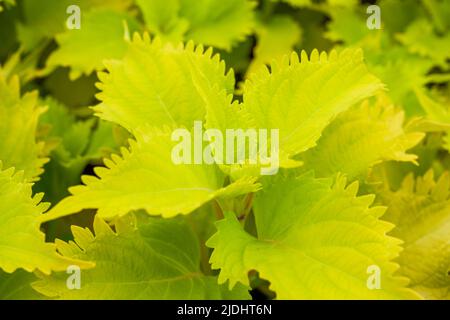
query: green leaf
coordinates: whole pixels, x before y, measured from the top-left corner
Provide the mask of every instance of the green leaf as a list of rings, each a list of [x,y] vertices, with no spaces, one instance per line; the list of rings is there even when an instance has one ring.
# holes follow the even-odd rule
[[[245,0],[229,0],[225,1],[217,0],[200,0],[193,2],[189,0],[172,0],[164,2],[157,0],[138,0],[137,3],[141,8],[147,25],[150,31],[163,38],[176,42],[193,40],[196,43],[223,49],[231,49],[234,43],[242,40],[251,33],[254,16],[253,9],[255,5],[255,1]]]
[[[58,68],[47,76],[43,84],[43,89],[56,100],[69,107],[77,109],[74,110],[81,110],[79,109],[91,105],[95,100],[95,95],[98,91],[94,84],[98,81],[97,75],[93,73],[89,76],[83,76],[73,81],[69,78],[70,70],[69,68]]]
[[[196,1],[194,6],[191,0],[181,0],[181,8],[182,16],[189,21],[190,27],[185,37],[188,40],[192,40],[199,43],[225,49],[230,49],[235,42],[243,40],[247,35],[251,33],[254,19],[253,12],[256,2],[249,0],[230,0],[226,1],[216,0],[204,0]]]
[[[416,55],[410,55],[404,47],[387,47],[385,52],[371,55],[368,59],[369,70],[372,72],[384,82],[389,90],[388,95],[396,105],[403,107],[407,116],[411,116],[424,115],[419,103],[415,97],[414,89],[424,87],[428,81],[426,76],[433,64],[429,59],[423,58]]]
[[[36,290],[49,297],[63,299],[221,299],[225,298],[240,299],[249,299],[249,294],[244,286],[239,287],[231,292],[217,285],[217,280],[213,277],[204,275],[199,269],[200,259],[198,242],[194,233],[182,219],[170,219],[166,220],[152,218],[138,224],[118,223],[115,232],[101,219],[97,216],[94,223],[95,237],[90,230],[73,226],[72,230],[75,237],[74,242],[65,243],[61,241],[57,242],[58,250],[70,258],[96,262],[96,268],[81,272],[81,288],[77,290],[69,290],[66,285],[67,273],[55,273],[32,285]]]
[[[115,61],[107,65],[108,73],[99,73],[102,83],[97,86],[103,91],[96,96],[103,102],[94,108],[100,118],[117,123],[132,132],[144,124],[160,127],[165,125],[191,128],[196,120],[201,121],[205,116],[205,111],[202,93],[206,88],[216,86],[221,89],[225,89],[228,93],[232,93],[234,88],[234,76],[232,72],[225,73],[225,65],[218,55],[212,57],[212,48],[205,51],[202,46],[195,47],[191,41],[185,47],[181,46],[163,45],[159,39],[151,41],[147,33],[142,38],[136,33],[127,53],[122,61]],[[193,78],[199,79],[194,82]]]
[[[137,137],[137,141],[130,140],[131,150],[122,148],[122,157],[113,154],[112,160],[105,159],[105,164],[107,168],[101,167],[94,168],[98,178],[91,176],[82,176],[85,185],[74,187],[68,190],[73,194],[59,203],[42,218],[47,221],[90,208],[98,209],[98,216],[107,219],[111,219],[117,216],[122,216],[133,210],[144,209],[151,215],[161,215],[165,217],[172,217],[178,214],[187,214],[198,208],[205,203],[216,198],[228,198],[258,190],[260,185],[255,182],[257,178],[243,178],[223,188],[224,176],[215,165],[200,164],[175,164],[171,157],[174,144],[168,131],[156,131],[147,128],[146,132]]]
[[[424,175],[430,168],[434,169],[435,173],[440,174],[447,170],[448,166],[439,159],[442,153],[442,134],[435,132],[429,132],[423,141],[412,150],[418,157],[419,161],[419,165],[411,163],[388,161],[390,162],[384,162],[378,165],[374,166],[369,175],[367,181],[371,186],[374,193],[378,194],[390,189],[395,190],[399,189],[406,176],[411,173],[417,176]],[[421,125],[420,122],[410,121],[407,127],[419,125],[423,127],[420,129],[435,129],[432,127],[438,127],[435,123],[427,124],[426,122]]]
[[[389,32],[393,35],[397,33],[402,32],[413,22],[417,19],[421,18],[426,16],[426,12],[421,5],[418,4],[411,7],[411,3],[407,1],[389,0],[384,0],[379,2],[380,10],[382,14],[382,25],[383,31],[385,30]],[[421,3],[428,1],[426,0]]]
[[[16,55],[13,54],[17,49],[17,35],[16,28],[14,27],[19,15],[17,7],[2,11],[2,6],[0,3],[0,37],[2,40],[2,44],[0,47],[0,57],[2,64],[6,63],[5,60],[9,60]],[[5,5],[3,3],[3,9],[5,9]]]
[[[300,27],[289,15],[275,15],[267,22],[261,22],[257,24],[255,31],[257,38],[257,44],[254,50],[254,57],[247,73],[250,74],[265,64],[268,65],[274,60],[282,59],[282,56],[291,52],[293,48],[300,40],[302,32]]]
[[[33,197],[31,193],[31,185],[22,181],[24,176],[20,173],[14,174],[13,168],[3,171],[0,167],[0,268],[6,272],[11,273],[20,268],[30,272],[38,270],[48,275],[52,270],[60,271],[65,270],[70,265],[79,263],[77,260],[66,258],[56,252],[56,247],[54,243],[46,243],[44,233],[40,231],[40,218],[48,206],[40,201],[43,195],[39,194]],[[80,262],[80,266],[91,268],[92,264],[85,262]]]
[[[227,68],[232,69],[237,74],[244,74],[249,66],[252,58],[252,52],[254,45],[254,41],[252,37],[247,37],[246,40],[233,47],[231,51],[226,50],[222,49],[217,50],[223,60],[226,62]]]
[[[276,2],[283,2],[288,3],[293,6],[296,7],[307,7],[312,5],[312,4],[311,0],[271,0],[269,1]]]
[[[56,34],[63,31],[66,19],[70,16],[66,14],[66,9],[69,5],[69,0],[59,0],[61,1],[49,0],[36,1],[32,0],[21,0],[19,6],[22,12],[22,21],[17,24],[17,28],[18,38],[23,47],[26,51],[30,50],[37,46],[43,39],[50,39]]]
[[[18,270],[11,274],[6,273],[0,270],[0,300],[41,300],[46,298],[31,288],[31,283],[37,280],[37,277],[33,273],[29,273],[22,270]]]
[[[253,117],[257,128],[279,129],[280,167],[298,166],[300,164],[292,161],[292,157],[315,146],[323,131],[333,118],[360,101],[372,95],[383,87],[379,80],[368,72],[364,63],[361,50],[345,50],[340,53],[333,51],[328,55],[314,50],[309,58],[303,50],[301,57],[301,63],[297,54],[293,53],[290,58],[285,58],[272,64],[271,71],[263,70],[252,75],[249,80],[245,83],[243,107],[247,113]]]
[[[367,15],[360,7],[358,10],[341,8],[334,8],[330,10],[331,20],[328,24],[328,31],[325,35],[329,39],[340,42],[347,47],[360,47],[364,49],[369,70],[379,77],[389,90],[388,94],[395,104],[404,108],[407,116],[424,115],[414,94],[414,88],[420,88],[430,81],[428,74],[431,68],[435,63],[425,55],[421,56],[413,53],[407,47],[399,45],[398,40],[394,35],[404,31],[415,19],[421,20],[424,16],[424,10],[419,5],[411,6],[405,1],[388,1],[379,2],[383,13],[382,30],[370,30],[365,27]]]
[[[91,118],[80,120],[66,106],[49,97],[44,102],[48,108],[47,112],[40,118],[41,131],[49,131],[45,137],[47,144],[53,144],[57,143],[56,148],[51,155],[52,160],[55,160],[66,166],[70,166],[73,161],[83,160],[86,161],[100,159],[105,156],[109,156],[112,151],[118,151],[119,144],[124,140],[125,142],[128,137],[124,130],[119,130],[117,126],[109,122],[103,121],[97,121]],[[125,135],[126,138],[122,139],[119,135]]]
[[[169,0],[164,2],[156,0],[136,0],[137,5],[140,7],[147,27],[151,32],[169,40],[176,41],[181,41],[185,32],[186,32],[189,27],[189,22],[183,18],[179,16],[180,7],[181,5],[180,0]]]
[[[206,127],[210,129],[218,129],[225,133],[227,129],[240,129],[244,130],[250,128],[279,130],[279,154],[270,157],[279,157],[281,168],[299,167],[302,163],[293,157],[315,146],[323,131],[336,116],[350,108],[354,104],[373,94],[383,86],[375,77],[368,73],[362,60],[362,53],[358,50],[344,51],[338,55],[334,50],[328,55],[324,52],[319,56],[318,50],[314,50],[309,59],[303,51],[301,63],[296,53],[292,53],[291,58],[286,57],[273,63],[271,73],[265,69],[253,74],[245,84],[243,102],[232,101],[232,96],[223,90],[219,93],[216,88],[205,88],[203,96],[205,106],[207,111],[206,120]],[[259,176],[261,163],[254,165],[247,162],[243,164],[231,165],[222,165],[221,169],[234,178],[246,176]],[[268,148],[272,151],[272,142],[268,141]]]
[[[358,11],[346,8],[333,8],[330,12],[331,19],[327,26],[328,30],[324,35],[329,39],[335,41],[340,41],[348,45],[360,45],[369,39],[372,38],[373,34],[380,31],[374,30],[370,30],[366,25],[365,17]]]
[[[127,141],[130,137],[128,132],[122,128],[112,123],[101,120],[99,120],[96,126],[91,135],[89,143],[84,153],[84,157],[85,157],[91,160],[99,160],[103,158],[108,157],[114,152],[119,150],[120,146],[126,145]]]
[[[410,287],[429,299],[450,299],[450,276],[448,272],[450,265],[450,177],[447,171],[435,182],[433,171],[429,171],[422,177],[415,179],[411,173],[404,180],[400,189],[395,192],[387,191],[381,194],[381,198],[388,206],[385,218],[396,225],[390,234],[404,241],[404,249],[397,260],[401,267],[398,273],[411,279]]]
[[[401,241],[385,234],[393,228],[392,224],[379,220],[385,211],[384,207],[370,207],[374,199],[372,195],[357,197],[358,183],[353,183],[346,187],[346,180],[340,176],[333,184],[331,179],[315,179],[309,174],[296,179],[280,180],[256,196],[254,210],[257,232],[257,237],[252,236],[245,231],[232,213],[227,213],[224,220],[217,222],[218,231],[206,244],[214,249],[210,260],[214,269],[220,269],[219,282],[223,283],[228,279],[231,287],[238,281],[248,285],[247,273],[252,270],[258,271],[261,277],[271,282],[271,290],[275,291],[278,299],[401,299],[417,297],[412,291],[405,288],[407,280],[392,275],[399,267],[391,260],[399,255]],[[377,266],[380,271],[380,289],[375,289],[368,286],[370,275],[367,271],[369,266]]]
[[[364,178],[370,168],[383,161],[402,161],[416,163],[417,156],[405,152],[416,145],[424,138],[425,134],[420,132],[405,132],[404,125],[404,112],[398,111],[384,99],[380,98],[374,105],[366,101],[360,106],[353,108],[338,116],[324,131],[316,147],[305,152],[301,158],[305,163],[304,170],[314,170],[318,177],[327,177],[339,172],[346,174],[350,180],[357,178]]]
[[[398,40],[402,42],[412,53],[416,53],[420,55],[431,59],[436,64],[445,68],[449,67],[446,61],[450,56],[450,34],[446,34],[443,36],[434,35],[433,27],[426,19],[422,19],[416,21],[410,25],[404,33],[397,35]]]
[[[127,43],[126,41],[127,33],[136,31],[139,27],[137,22],[129,15],[111,10],[105,9],[99,9],[86,13],[83,17],[83,24],[79,30],[68,30],[56,37],[59,47],[57,50],[52,53],[47,62],[47,69],[52,69],[57,66],[71,67],[70,78],[75,79],[79,77],[83,74],[88,75],[95,70],[101,70],[104,68],[103,61],[106,59],[117,59],[122,58],[127,49]]]
[[[101,9],[105,8],[114,10],[118,12],[125,11],[131,4],[133,0],[111,0],[107,1],[101,0],[42,0],[38,1],[32,0],[21,0],[19,4],[23,18],[17,27],[18,31],[18,37],[24,49],[27,51],[32,49],[42,41],[51,39],[56,35],[66,30],[66,21],[71,16],[67,12],[67,8],[72,5],[76,5],[80,7],[82,22],[83,23],[84,14],[95,8]]]
[[[59,162],[70,162],[71,159],[76,157],[82,155],[88,144],[92,126],[93,126],[93,121],[77,121],[74,115],[70,113],[69,109],[51,97],[48,97],[43,103],[48,107],[47,111],[40,119],[40,126],[46,128],[50,131],[46,139],[49,140],[58,140],[59,144],[56,150],[58,153]]]
[[[428,12],[432,16],[432,21],[437,31],[443,33],[450,29],[450,23],[448,18],[450,15],[450,2],[443,0],[422,0],[423,5]]]
[[[32,181],[36,180],[43,171],[42,166],[49,160],[42,157],[43,144],[36,141],[36,129],[40,115],[45,112],[45,107],[38,107],[38,96],[37,92],[26,93],[21,97],[20,90],[19,80],[17,76],[12,77],[10,81],[6,80],[0,69],[0,159],[3,163],[4,168],[14,167],[16,171],[23,170],[25,179]]]
[[[90,161],[100,162],[103,157],[110,156],[111,152],[118,151],[119,148],[114,136],[113,124],[100,121],[95,129],[94,127],[95,123],[94,119],[90,119],[83,121],[79,120],[70,112],[68,108],[51,98],[47,98],[45,102],[48,107],[48,111],[40,118],[40,123],[41,131],[49,131],[46,136],[45,140],[50,158],[50,162],[45,165],[45,170],[39,181],[33,186],[34,191],[45,193],[44,199],[54,204],[58,202],[68,194],[67,188],[81,183],[80,177],[83,171]]]
[[[15,5],[15,0],[0,0],[0,12],[4,10],[4,6],[6,6],[6,7]]]
[[[449,101],[441,102],[437,101],[429,96],[428,95],[425,90],[421,89],[415,89],[415,93],[419,101],[427,116],[430,120],[445,124],[450,124],[450,105]]]
[[[312,0],[271,0],[269,1],[276,2],[284,2],[289,4],[295,7],[303,8],[305,7],[307,8],[320,9],[324,10],[325,8],[330,9],[328,8],[336,6],[341,7],[353,7],[357,5],[359,1],[355,0],[327,0],[323,1],[319,4]]]

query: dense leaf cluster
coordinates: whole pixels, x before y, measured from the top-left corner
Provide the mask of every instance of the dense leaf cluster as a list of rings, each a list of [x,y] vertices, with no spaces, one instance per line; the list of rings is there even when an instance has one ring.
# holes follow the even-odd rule
[[[441,0],[404,1],[380,0],[381,29],[367,28],[367,4],[356,1],[270,0],[0,0],[0,299],[249,299],[251,289],[273,299],[450,299],[450,154],[450,1]],[[260,163],[229,164],[175,164],[170,157],[174,144],[171,134],[175,128],[191,129],[194,121],[202,121],[205,129],[279,129],[280,168],[275,176],[260,175]],[[67,286],[67,267],[75,265],[81,268],[81,287],[74,290]],[[66,24],[70,4],[81,8],[81,29],[71,30]],[[378,288],[370,287],[372,269],[380,276]]]

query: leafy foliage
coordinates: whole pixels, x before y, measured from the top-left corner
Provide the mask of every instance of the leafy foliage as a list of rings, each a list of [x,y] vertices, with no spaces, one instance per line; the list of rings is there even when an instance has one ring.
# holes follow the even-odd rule
[[[187,214],[198,208],[203,204],[217,197],[230,197],[257,191],[259,187],[254,178],[243,178],[223,188],[224,176],[217,167],[208,165],[175,165],[171,159],[171,151],[174,145],[170,138],[169,132],[156,132],[146,135],[138,136],[137,141],[130,141],[132,150],[122,149],[122,157],[113,156],[111,160],[104,160],[107,168],[97,167],[96,172],[99,178],[88,176],[82,178],[86,186],[78,186],[71,189],[72,196],[63,200],[46,215],[46,219],[53,219],[88,208],[98,208],[98,215],[104,218],[111,219],[117,216],[122,216],[132,210],[145,209],[150,215],[161,215],[165,217],[171,217],[180,213]]]
[[[11,168],[7,170],[0,171],[0,228],[1,232],[0,241],[0,267],[5,271],[10,273],[20,268],[22,268],[29,272],[33,271],[37,269],[48,275],[53,270],[59,271],[64,270],[70,265],[78,263],[87,267],[91,266],[91,264],[78,261],[74,259],[65,258],[56,252],[56,246],[52,243],[45,243],[45,234],[40,231],[40,219],[43,213],[46,209],[46,205],[40,202],[43,194],[31,196],[31,185],[27,183],[22,182],[24,176],[20,173],[14,174],[14,170]]]
[[[103,59],[121,58],[125,52],[127,47],[126,41],[127,33],[133,32],[139,28],[137,22],[127,15],[122,13],[105,9],[88,12],[85,16],[83,22],[83,27],[75,32],[68,30],[63,33],[58,35],[56,39],[60,47],[58,50],[54,51],[47,61],[47,67],[51,69],[56,66],[71,66],[71,72],[70,76],[73,80],[77,78],[82,74],[89,75],[92,71],[103,69]],[[73,52],[78,52],[74,56]]]
[[[249,289],[260,297],[283,299],[450,299],[449,177],[450,155],[450,8],[448,0],[376,0],[381,12],[381,29],[368,28],[368,1],[254,0],[40,0],[0,0],[0,293],[0,299],[250,299]],[[232,129],[246,131],[278,130],[279,135],[259,143],[258,156],[280,143],[278,153],[271,154],[280,164],[274,176],[264,176],[264,163],[252,163],[250,142],[231,146],[246,157],[237,163],[221,163],[211,143],[215,134],[225,136]],[[176,164],[171,157],[177,145],[172,134],[177,128],[194,137],[189,147],[192,153],[210,151],[210,161]],[[79,290],[69,290],[67,267],[80,266],[81,281]],[[72,29],[67,21],[78,17],[69,5],[80,8],[80,29]],[[195,144],[196,123],[202,123],[201,148]]]
[[[44,141],[51,160],[44,167],[44,172],[35,186],[34,190],[40,192],[45,192],[45,199],[55,204],[67,195],[67,188],[80,183],[80,176],[86,166],[90,163],[100,162],[101,158],[108,156],[114,151],[118,150],[120,138],[114,134],[115,128],[113,124],[102,121],[95,123],[94,119],[84,120],[77,120],[74,114],[70,112],[64,105],[51,98],[47,98],[43,103],[47,106],[48,110],[41,116],[39,126],[41,132],[45,133]]]
[[[327,177],[337,172],[345,173],[350,179],[366,177],[368,170],[381,161],[397,160],[416,163],[417,156],[413,154],[406,154],[406,150],[415,146],[425,135],[421,132],[407,132],[403,129],[404,113],[396,110],[393,106],[380,99],[375,106],[370,106],[366,100],[361,106],[349,110],[340,116],[326,128],[316,147],[304,154],[305,169],[314,169],[319,176]]]
[[[232,72],[225,73],[225,63],[220,61],[219,56],[212,57],[212,49],[205,51],[202,46],[195,47],[191,41],[186,47],[180,46],[175,48],[169,44],[164,46],[160,40],[150,41],[148,34],[141,37],[136,33],[124,59],[120,62],[111,63],[107,68],[109,72],[99,74],[102,83],[98,85],[102,91],[97,97],[103,102],[93,109],[103,119],[117,123],[131,132],[135,132],[139,127],[147,123],[157,127],[168,126],[183,126],[190,128],[195,120],[200,120],[204,118],[205,111],[202,107],[202,91],[204,86],[216,86],[231,93],[234,87],[234,78]],[[192,81],[193,76],[198,73],[201,77],[198,83]],[[178,94],[174,95],[172,90],[178,90]],[[163,76],[170,73],[170,79]]]
[[[85,286],[79,290],[68,290],[66,284],[67,274],[56,274],[49,277],[43,277],[41,281],[34,283],[33,287],[46,296],[63,299],[198,299],[249,298],[244,286],[237,288],[227,295],[222,295],[222,290],[213,277],[205,276],[199,269],[199,262],[200,258],[197,240],[187,224],[178,220],[172,220],[149,219],[136,225],[129,216],[117,223],[115,233],[102,219],[97,217],[94,222],[95,237],[90,230],[73,226],[74,242],[68,242],[57,241],[58,250],[67,257],[89,261],[98,261],[96,267],[83,273]]]
[[[333,51],[328,55],[324,52],[320,53],[315,49],[308,58],[306,52],[302,52],[301,59],[295,54],[291,55],[290,60],[286,59],[271,65],[271,73],[264,71],[256,74],[245,84],[243,108],[255,118],[257,128],[280,128],[281,167],[290,166],[289,161],[293,156],[307,150],[315,145],[323,130],[334,117],[346,110],[354,104],[374,94],[382,86],[378,79],[368,73],[363,62],[362,52],[358,50],[347,50],[340,53]],[[314,97],[310,96],[314,93]]]
[[[109,1],[93,0],[43,0],[38,2],[31,0],[19,0],[19,6],[23,13],[22,19],[18,25],[17,30],[20,42],[26,50],[30,50],[36,47],[41,41],[45,41],[52,38],[61,33],[66,29],[66,22],[68,17],[67,8],[72,5],[80,6],[81,12],[88,12],[94,9],[110,9],[121,12],[127,9],[131,5],[131,0],[113,0]],[[98,31],[90,29],[94,34]]]
[[[32,289],[31,285],[36,279],[34,275],[23,270],[19,270],[11,274],[0,271],[0,296],[2,300],[41,300],[45,297],[36,291]]]
[[[226,214],[225,219],[217,223],[218,231],[207,244],[215,249],[210,259],[214,268],[221,268],[219,282],[229,279],[231,287],[238,281],[247,283],[247,272],[253,269],[258,270],[262,277],[269,280],[272,288],[280,299],[317,299],[350,298],[355,299],[406,298],[413,297],[412,293],[405,289],[405,281],[392,275],[398,267],[389,260],[399,254],[400,248],[400,240],[384,235],[395,226],[379,220],[384,211],[382,207],[369,207],[373,200],[374,196],[357,197],[358,185],[354,183],[346,187],[346,180],[339,176],[333,185],[330,179],[316,180],[309,175],[297,178],[277,182],[258,196],[255,201],[254,212],[258,238],[253,237],[244,231],[233,214]],[[367,276],[365,267],[373,264],[380,266],[383,276],[383,290],[367,290]]]
[[[416,53],[422,56],[428,57],[432,59],[432,61],[438,65],[446,66],[446,60],[450,55],[450,36],[440,37],[434,34],[432,25],[431,27],[426,20],[418,20],[409,26],[405,32],[405,33],[398,35],[398,39],[413,53]],[[433,50],[430,48],[436,48]]]
[[[2,98],[0,101],[0,117],[2,120],[0,124],[0,159],[4,164],[4,168],[14,167],[18,171],[23,169],[25,179],[32,181],[38,177],[42,172],[42,166],[48,161],[42,155],[43,144],[36,141],[36,131],[39,117],[46,109],[38,106],[38,96],[37,92],[26,93],[21,97],[19,81],[18,77],[13,77],[9,80],[4,77],[0,71],[0,93]]]
[[[333,51],[329,54],[315,50],[309,56],[303,51],[300,58],[294,52],[289,59],[285,57],[271,65],[271,73],[265,68],[252,75],[246,82],[243,89],[243,102],[240,106],[235,104],[229,105],[229,101],[222,97],[209,102],[207,126],[211,128],[219,128],[224,131],[228,128],[267,128],[280,130],[280,167],[293,167],[302,165],[291,158],[302,152],[314,147],[322,132],[334,117],[348,109],[354,104],[372,95],[378,90],[382,88],[382,84],[374,76],[367,72],[362,60],[362,53],[357,50],[344,51],[340,53]],[[221,109],[229,109],[225,112]]]
[[[299,25],[287,15],[277,15],[272,17],[269,21],[260,21],[255,28],[255,33],[257,37],[257,44],[254,50],[254,58],[251,65],[249,67],[248,73],[254,72],[260,65],[271,64],[273,60],[278,60],[287,52],[291,51],[296,44],[301,40],[301,30]]]
[[[397,192],[382,192],[382,197],[390,205],[385,218],[398,226],[390,234],[401,239],[405,242],[403,251],[398,259],[401,266],[400,273],[411,280],[411,286],[425,297],[432,299],[450,299],[450,280],[448,276],[448,271],[450,264],[449,240],[450,234],[450,212],[449,208],[450,204],[449,192],[450,180],[448,173],[444,174],[435,182],[433,172],[429,171],[425,176],[417,178],[415,182],[412,175],[408,175],[403,182],[402,186]],[[425,254],[429,258],[425,261],[419,261]]]
[[[256,4],[251,0],[231,0],[227,1],[213,0],[201,0],[194,2],[187,0],[171,0],[166,2],[162,2],[157,0],[137,0],[138,4],[142,9],[146,25],[149,30],[162,37],[175,42],[192,40],[198,43],[224,49],[230,49],[234,43],[241,40],[250,33],[253,25],[253,8]]]

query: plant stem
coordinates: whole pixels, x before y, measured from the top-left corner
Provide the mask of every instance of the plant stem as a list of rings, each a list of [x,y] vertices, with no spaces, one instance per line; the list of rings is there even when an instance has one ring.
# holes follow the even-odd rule
[[[217,200],[214,200],[213,202],[213,206],[217,221],[218,220],[222,220],[224,218],[224,214],[222,208]]]

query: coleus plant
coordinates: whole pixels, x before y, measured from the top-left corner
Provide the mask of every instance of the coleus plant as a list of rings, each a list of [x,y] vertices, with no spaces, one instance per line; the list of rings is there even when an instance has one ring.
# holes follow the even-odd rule
[[[169,1],[162,7],[160,1],[74,1],[87,13],[81,31],[63,30],[61,10],[69,4],[47,0],[50,10],[33,15],[33,2],[24,0],[18,4],[26,16],[17,27],[22,47],[0,70],[0,264],[0,298],[39,299],[247,299],[252,288],[281,299],[450,299],[450,180],[445,170],[449,160],[443,133],[449,130],[444,88],[424,86],[431,81],[445,82],[446,73],[426,74],[435,65],[448,69],[448,53],[427,52],[427,45],[413,42],[416,23],[426,23],[431,34],[435,27],[419,13],[417,20],[394,31],[406,31],[400,35],[351,34],[340,21],[344,16],[352,22],[361,20],[359,5],[342,6],[332,1],[319,5],[305,1],[284,1],[302,8],[290,15],[282,11],[287,5],[267,0],[257,9],[253,1]],[[193,121],[202,121],[206,129],[280,129],[280,169],[275,176],[261,176],[258,164],[175,164],[170,157],[174,144],[170,135],[175,128],[192,128]],[[36,77],[51,77],[58,65],[71,68],[68,77],[91,83],[85,76],[98,69],[97,98],[93,116],[84,110],[69,109],[51,97],[40,99],[37,91],[21,93],[20,80],[30,87]],[[346,48],[291,52],[305,31],[319,28],[314,20],[303,31],[294,18],[304,9],[333,17],[323,38],[342,42]],[[229,49],[254,30],[257,38],[253,60],[242,63],[240,56],[246,45],[220,55],[214,51]],[[38,44],[55,38],[59,47],[50,53],[42,69],[32,53],[43,49]],[[72,265],[81,268],[81,286],[75,289],[67,286],[68,270]],[[395,84],[393,69],[416,74],[412,84]],[[52,230],[60,220],[72,225],[69,236]],[[372,266],[380,277],[377,288],[370,287]],[[237,84],[233,68],[227,68],[228,61],[238,69],[245,82]],[[378,40],[389,52],[371,52]],[[132,11],[135,4],[142,12],[141,21]],[[50,13],[54,20],[44,25],[39,23]],[[88,162],[93,170],[79,179]],[[437,27],[446,32],[445,18]],[[379,5],[395,8],[390,0]],[[439,2],[429,1],[427,5],[444,6]],[[141,31],[143,25],[153,36]],[[108,42],[110,46],[101,45],[97,40]]]

